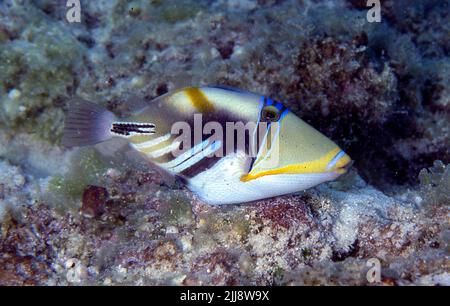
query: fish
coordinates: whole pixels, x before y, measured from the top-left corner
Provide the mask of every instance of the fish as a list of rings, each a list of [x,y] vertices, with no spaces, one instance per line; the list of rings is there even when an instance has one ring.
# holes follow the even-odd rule
[[[92,145],[114,138],[123,138],[152,165],[179,179],[198,197],[207,204],[214,205],[245,203],[298,192],[335,179],[347,172],[352,163],[351,158],[334,142],[290,111],[283,103],[252,92],[225,86],[205,86],[201,87],[187,87],[171,91],[139,106],[129,116],[121,118],[98,104],[78,98],[70,100],[61,145],[68,147]]]

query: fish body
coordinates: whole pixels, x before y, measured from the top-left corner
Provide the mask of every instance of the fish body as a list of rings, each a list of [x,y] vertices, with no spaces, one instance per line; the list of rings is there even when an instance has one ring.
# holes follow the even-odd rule
[[[292,113],[281,103],[266,97],[237,89],[210,86],[208,87],[191,87],[171,92],[157,98],[135,112],[129,118],[118,118],[98,105],[83,101],[76,102],[70,108],[67,118],[63,143],[68,146],[93,144],[114,137],[126,138],[132,147],[138,151],[153,164],[182,179],[188,188],[209,204],[227,204],[248,202],[300,191],[334,179],[347,171],[351,161],[350,157],[332,141]]]

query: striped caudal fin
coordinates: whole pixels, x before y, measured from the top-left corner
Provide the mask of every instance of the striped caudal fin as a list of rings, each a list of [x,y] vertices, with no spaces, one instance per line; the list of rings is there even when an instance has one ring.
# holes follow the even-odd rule
[[[69,108],[65,120],[64,132],[61,144],[66,147],[83,146],[95,144],[107,140],[112,137],[110,130],[113,122],[116,120],[116,116],[111,112],[99,105],[79,98],[74,98],[69,103]]]

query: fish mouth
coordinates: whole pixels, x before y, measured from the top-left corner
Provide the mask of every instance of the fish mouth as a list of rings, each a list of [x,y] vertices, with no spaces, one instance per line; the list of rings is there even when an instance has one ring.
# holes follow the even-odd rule
[[[351,167],[353,163],[351,159],[344,151],[340,150],[336,155],[329,163],[327,167],[328,170],[335,173],[340,175],[343,174],[347,173],[348,171]]]
[[[343,165],[338,167],[336,167],[335,171],[339,174],[343,174],[347,173],[352,166],[354,162],[355,161],[351,160],[349,161]]]

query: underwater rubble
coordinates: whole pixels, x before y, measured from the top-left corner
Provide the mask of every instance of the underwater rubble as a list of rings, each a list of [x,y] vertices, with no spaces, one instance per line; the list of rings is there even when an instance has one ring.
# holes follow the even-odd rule
[[[61,1],[6,1],[0,3],[0,208],[0,285],[341,285],[450,285],[449,230],[450,176],[450,36],[449,1],[382,1],[382,23],[367,23],[365,1],[251,1],[156,1],[83,1],[81,24],[65,21],[66,8]],[[177,87],[210,84],[220,84],[251,90],[284,102],[290,109],[343,147],[356,163],[350,172],[338,180],[298,193],[241,205],[207,206],[177,182],[169,182],[119,141],[70,150],[60,146],[67,100],[75,95],[100,103],[118,114],[127,112],[127,102],[138,96],[148,101]],[[381,279],[371,284],[368,277],[371,259],[380,262]]]

